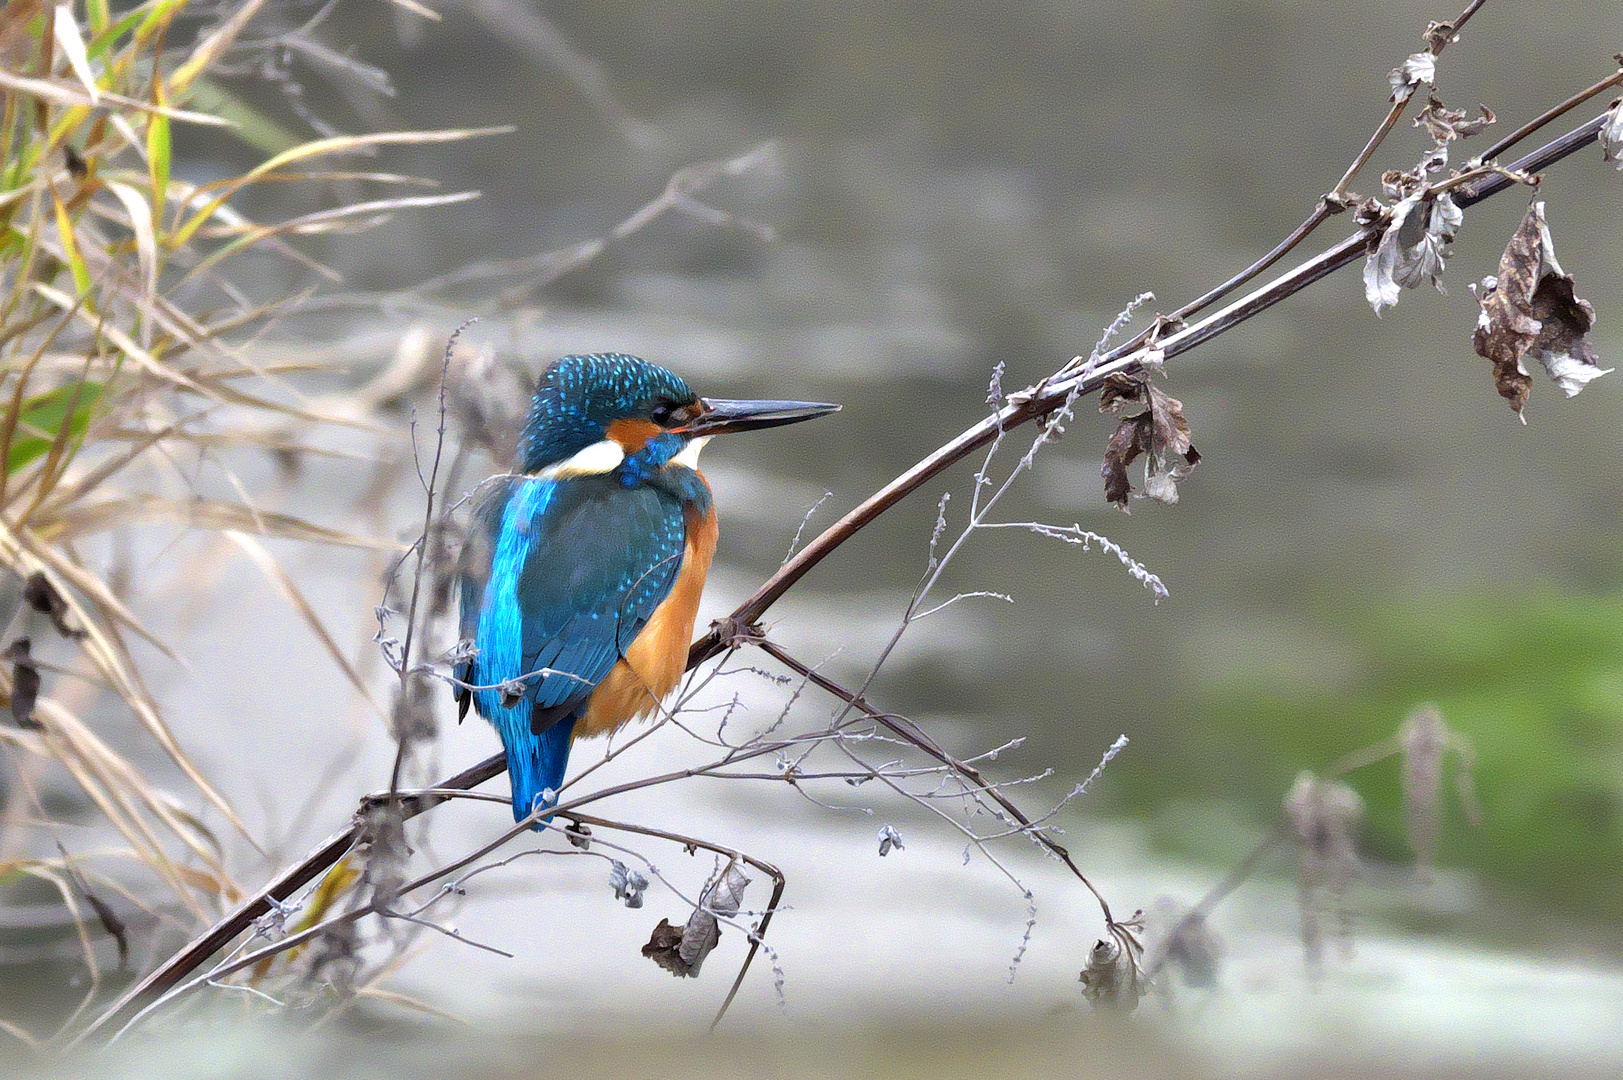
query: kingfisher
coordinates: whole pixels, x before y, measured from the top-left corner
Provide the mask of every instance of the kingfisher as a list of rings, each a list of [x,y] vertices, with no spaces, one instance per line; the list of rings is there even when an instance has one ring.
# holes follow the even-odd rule
[[[542,373],[519,445],[514,472],[490,479],[476,504],[458,567],[461,638],[473,647],[453,671],[459,721],[471,706],[495,727],[505,747],[515,822],[557,803],[573,740],[603,735],[656,710],[684,673],[700,597],[719,537],[712,489],[696,465],[700,449],[714,435],[792,424],[839,410],[839,405],[799,401],[702,399],[674,372],[628,354],[605,353],[562,357]]]

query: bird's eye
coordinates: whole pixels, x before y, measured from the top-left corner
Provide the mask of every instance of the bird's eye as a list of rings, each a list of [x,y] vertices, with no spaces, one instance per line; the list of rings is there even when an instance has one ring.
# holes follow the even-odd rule
[[[673,414],[673,407],[666,403],[658,403],[651,409],[650,418],[656,423],[662,426],[668,426]]]

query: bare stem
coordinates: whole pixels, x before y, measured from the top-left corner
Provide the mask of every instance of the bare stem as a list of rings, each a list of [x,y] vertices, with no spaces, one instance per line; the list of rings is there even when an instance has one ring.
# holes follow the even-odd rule
[[[863,698],[806,665],[774,643],[763,639],[757,643],[760,648],[788,667],[889,730],[896,735],[970,780],[982,790],[1036,842],[1061,860],[1093,895],[1099,904],[1107,924],[1115,924],[1108,902],[1076,864],[1067,850],[1040,829],[1009,799],[975,767],[952,756],[912,721],[877,710]]]

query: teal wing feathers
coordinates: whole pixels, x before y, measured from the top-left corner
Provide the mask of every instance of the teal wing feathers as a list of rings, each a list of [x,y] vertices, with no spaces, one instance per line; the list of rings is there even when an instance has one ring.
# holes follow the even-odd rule
[[[486,687],[469,695],[480,713],[493,721],[517,713],[528,723],[532,711],[564,716],[568,705],[582,703],[622,655],[669,592],[680,568],[685,539],[685,523],[680,499],[649,484],[627,488],[610,476],[551,481],[528,479],[509,481],[476,513],[474,530],[485,533],[481,543],[470,542],[462,579],[462,632],[478,649],[462,677],[464,682]],[[498,685],[543,669],[551,672],[525,679],[523,699],[504,706]]]

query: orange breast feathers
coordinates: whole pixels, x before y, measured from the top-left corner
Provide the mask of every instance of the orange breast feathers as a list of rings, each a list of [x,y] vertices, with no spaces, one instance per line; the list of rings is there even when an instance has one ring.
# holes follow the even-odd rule
[[[686,540],[682,564],[668,596],[655,610],[642,631],[628,647],[624,656],[592,693],[584,716],[577,722],[574,738],[588,738],[614,731],[633,719],[648,715],[674,690],[685,670],[701,594],[717,543],[718,527],[714,506],[703,518],[690,509],[686,519]]]

